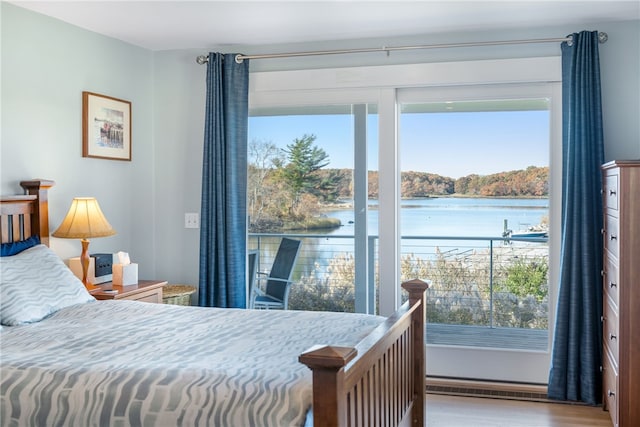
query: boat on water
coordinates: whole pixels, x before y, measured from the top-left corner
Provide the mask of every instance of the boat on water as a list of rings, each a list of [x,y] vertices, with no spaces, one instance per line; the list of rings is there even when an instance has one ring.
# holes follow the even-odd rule
[[[548,238],[548,231],[547,227],[541,224],[537,226],[532,226],[522,229],[518,231],[514,231],[508,228],[507,220],[504,220],[504,227],[503,236],[505,239],[518,238]]]
[[[548,233],[549,232],[540,230],[541,231],[533,230],[523,230],[515,232],[511,232],[509,236],[511,238],[544,238],[548,237]]]

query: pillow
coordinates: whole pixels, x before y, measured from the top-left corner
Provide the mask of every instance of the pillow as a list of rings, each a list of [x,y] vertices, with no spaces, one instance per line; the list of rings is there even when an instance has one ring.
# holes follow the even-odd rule
[[[1,258],[0,263],[0,323],[9,326],[37,322],[57,311],[71,305],[95,301],[78,278],[71,271],[57,255],[45,245],[37,245],[12,256]]]
[[[1,244],[1,251],[0,256],[2,257],[15,255],[27,249],[40,244],[40,240],[39,236],[35,235],[25,240],[14,242]]]

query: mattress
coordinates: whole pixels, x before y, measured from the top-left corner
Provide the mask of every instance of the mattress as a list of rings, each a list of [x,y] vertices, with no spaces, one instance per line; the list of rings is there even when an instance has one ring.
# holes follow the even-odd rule
[[[71,305],[36,323],[19,326],[3,327],[0,331],[0,418],[2,426],[56,425],[77,426],[302,426],[312,401],[311,371],[298,361],[298,356],[313,345],[322,344],[353,346],[385,319],[374,316],[342,313],[221,309],[143,303],[135,301],[119,300]]]

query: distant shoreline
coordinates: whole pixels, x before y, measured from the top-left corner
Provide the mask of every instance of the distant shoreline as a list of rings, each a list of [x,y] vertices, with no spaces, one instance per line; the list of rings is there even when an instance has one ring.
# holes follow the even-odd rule
[[[401,201],[422,200],[450,198],[463,198],[470,199],[468,198],[483,199],[498,199],[502,200],[504,199],[533,200],[549,199],[549,197],[537,196],[483,196],[473,195],[451,194],[449,195],[438,195],[423,197],[414,197],[402,198]],[[353,208],[353,200],[346,200],[332,203],[324,203],[319,206],[321,211],[337,209],[348,209]],[[378,206],[372,206],[371,209],[376,209]],[[378,200],[376,199],[368,199],[371,200]]]

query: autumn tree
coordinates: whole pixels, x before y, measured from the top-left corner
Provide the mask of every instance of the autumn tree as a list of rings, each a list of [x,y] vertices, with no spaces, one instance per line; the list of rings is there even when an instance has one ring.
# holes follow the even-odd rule
[[[270,175],[272,175],[276,164],[280,155],[280,151],[276,145],[271,141],[259,140],[252,140],[248,146],[248,173],[247,177],[248,195],[248,210],[253,222],[258,222],[262,221],[264,217],[269,215],[269,210],[271,206],[270,200],[278,199],[278,195],[273,193],[278,189],[268,183]]]

